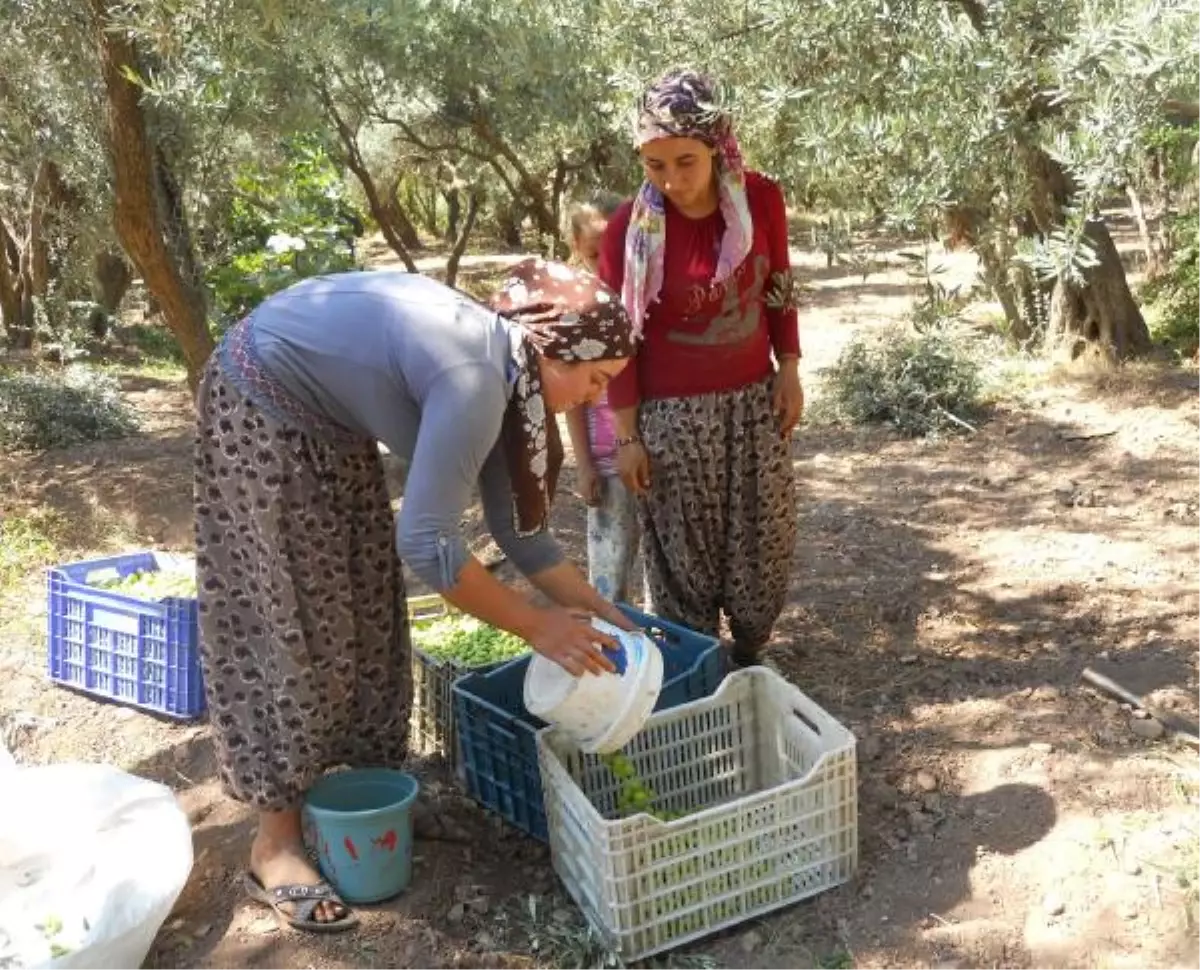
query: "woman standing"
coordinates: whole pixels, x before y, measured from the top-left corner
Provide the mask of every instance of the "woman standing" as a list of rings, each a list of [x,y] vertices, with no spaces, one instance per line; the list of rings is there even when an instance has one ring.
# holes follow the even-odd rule
[[[611,668],[595,645],[613,645],[589,625],[589,612],[629,629],[630,623],[569,564],[545,529],[562,455],[553,414],[596,398],[632,353],[630,322],[616,297],[591,277],[539,260],[519,265],[506,282],[494,312],[426,277],[392,272],[346,273],[307,280],[269,298],[226,337],[208,365],[199,393],[195,496],[201,655],[221,779],[228,794],[259,811],[246,882],[249,893],[301,929],[340,931],[357,920],[308,862],[301,839],[300,807],[307,789],[332,765],[397,765],[405,756],[410,686],[410,640],[401,560],[453,605],[521,638],[574,674]],[[513,562],[557,607],[539,608],[496,580],[467,550],[458,522],[477,484],[491,533]],[[405,495],[394,529],[377,440],[407,464]]]
[[[653,609],[661,615],[715,636],[723,610],[733,637],[732,660],[741,666],[754,663],[785,603],[795,537],[795,498],[788,441],[802,411],[797,316],[786,297],[791,291],[785,205],[779,186],[763,175],[745,170],[730,120],[709,77],[683,69],[666,74],[647,91],[639,106],[634,139],[646,177],[639,194],[612,217],[602,246],[600,277],[620,293],[641,343],[634,363],[612,381],[607,398],[617,414],[620,473],[629,487],[642,496],[643,548]]]

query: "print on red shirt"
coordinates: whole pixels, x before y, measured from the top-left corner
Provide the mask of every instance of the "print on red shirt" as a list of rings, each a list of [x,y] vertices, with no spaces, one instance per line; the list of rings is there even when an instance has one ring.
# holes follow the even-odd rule
[[[699,333],[679,326],[668,329],[668,339],[679,343],[695,345],[734,344],[753,336],[762,324],[761,313],[762,295],[769,267],[765,254],[751,252],[743,263],[736,268],[731,280],[708,285],[694,284],[690,287],[688,306],[690,313],[684,316],[681,322],[686,325],[692,317],[700,317],[702,322],[707,321],[705,329]]]

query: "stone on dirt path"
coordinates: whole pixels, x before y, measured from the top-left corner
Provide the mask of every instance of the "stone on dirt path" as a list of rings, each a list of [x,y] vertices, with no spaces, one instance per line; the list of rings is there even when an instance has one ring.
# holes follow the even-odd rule
[[[1164,726],[1158,721],[1154,719],[1135,719],[1130,721],[1130,728],[1133,734],[1140,738],[1147,740],[1154,740],[1162,737],[1165,732]]]

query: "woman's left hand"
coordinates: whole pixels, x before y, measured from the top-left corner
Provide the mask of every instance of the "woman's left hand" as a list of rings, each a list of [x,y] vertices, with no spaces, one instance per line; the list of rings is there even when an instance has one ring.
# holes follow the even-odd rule
[[[583,611],[603,619],[623,630],[635,631],[639,628],[631,621],[611,602],[606,599],[589,584],[585,575],[569,561],[564,560],[554,566],[529,576],[530,580],[539,590],[556,603],[570,610]]]
[[[775,376],[772,399],[773,408],[780,421],[782,437],[788,439],[801,418],[804,407],[804,394],[798,371],[798,359],[793,357],[783,358]]]
[[[632,632],[635,632],[640,628],[628,618],[614,605],[606,602],[602,612],[599,612],[600,617],[605,620],[621,629]]]

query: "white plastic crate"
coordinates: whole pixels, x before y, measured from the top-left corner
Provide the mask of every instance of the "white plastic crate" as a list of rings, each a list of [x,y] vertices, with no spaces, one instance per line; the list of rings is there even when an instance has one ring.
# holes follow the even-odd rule
[[[846,882],[857,867],[857,798],[854,736],[798,689],[766,667],[732,673],[713,696],[653,715],[641,733],[624,750],[643,783],[655,793],[655,811],[691,814],[667,823],[644,813],[621,819],[616,810],[618,783],[600,757],[583,754],[565,733],[551,727],[539,733],[538,744],[554,869],[596,930],[627,960],[637,960],[737,924]]]

